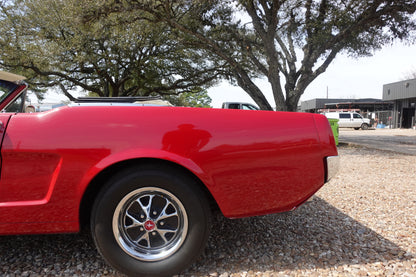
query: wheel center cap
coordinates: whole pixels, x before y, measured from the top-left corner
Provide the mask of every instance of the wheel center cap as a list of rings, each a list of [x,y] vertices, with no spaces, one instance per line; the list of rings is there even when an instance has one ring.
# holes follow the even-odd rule
[[[151,231],[155,229],[155,223],[151,220],[149,220],[145,222],[144,226],[147,231]]]

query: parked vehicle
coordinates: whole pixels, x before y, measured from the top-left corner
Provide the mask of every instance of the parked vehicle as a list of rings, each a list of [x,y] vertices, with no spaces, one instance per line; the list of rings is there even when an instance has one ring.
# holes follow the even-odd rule
[[[238,218],[293,210],[306,201],[337,172],[339,159],[329,122],[323,115],[264,111],[254,112],[235,110],[173,107],[167,106],[137,106],[102,103],[64,106],[44,112],[20,113],[15,110],[24,111],[24,97],[27,86],[21,76],[0,72],[0,122],[1,126],[0,235],[78,232],[84,226],[89,226],[97,249],[108,263],[125,274],[133,276],[170,276],[179,272],[192,262],[202,250],[209,235],[211,210],[217,208],[228,218]]]
[[[339,120],[338,122],[339,128],[353,128],[357,130],[361,128],[362,130],[366,130],[371,126],[370,123],[370,119],[364,118],[358,113],[354,112],[331,112],[327,113],[324,113],[327,118],[337,119]]]
[[[225,109],[233,109],[250,110],[259,110],[259,108],[258,107],[254,105],[249,103],[237,102],[225,102],[222,104],[222,108]]]

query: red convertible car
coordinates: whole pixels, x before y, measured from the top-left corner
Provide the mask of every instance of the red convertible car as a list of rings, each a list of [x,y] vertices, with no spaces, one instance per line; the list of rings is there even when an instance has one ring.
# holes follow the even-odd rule
[[[211,209],[218,209],[228,218],[246,217],[293,210],[307,200],[334,175],[338,167],[338,156],[331,128],[325,116],[303,113],[125,105],[117,103],[90,103],[64,106],[44,112],[25,113],[26,85],[22,76],[0,72],[0,122],[1,144],[0,207],[0,231],[1,235],[78,232],[82,226],[90,226],[97,249],[108,263],[125,274],[136,276],[165,276],[180,272],[201,252],[209,234]]]

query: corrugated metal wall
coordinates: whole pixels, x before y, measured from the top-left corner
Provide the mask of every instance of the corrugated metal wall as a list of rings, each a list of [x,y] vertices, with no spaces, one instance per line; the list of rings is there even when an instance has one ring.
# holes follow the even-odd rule
[[[389,84],[383,85],[383,100],[388,101],[394,101],[393,120],[393,128],[415,128],[416,108],[416,79],[410,79],[402,81]]]
[[[383,100],[385,100],[389,101],[403,99],[416,98],[416,79],[409,79],[411,80],[407,80],[389,84],[383,85]]]

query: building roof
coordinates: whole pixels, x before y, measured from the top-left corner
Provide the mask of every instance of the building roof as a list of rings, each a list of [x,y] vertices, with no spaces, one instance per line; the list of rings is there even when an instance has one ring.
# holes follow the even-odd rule
[[[302,111],[306,111],[322,109],[328,108],[328,106],[343,105],[357,105],[361,106],[378,105],[391,104],[387,102],[380,99],[370,98],[354,99],[326,98],[316,98],[306,101],[302,101],[301,104],[301,109]]]

